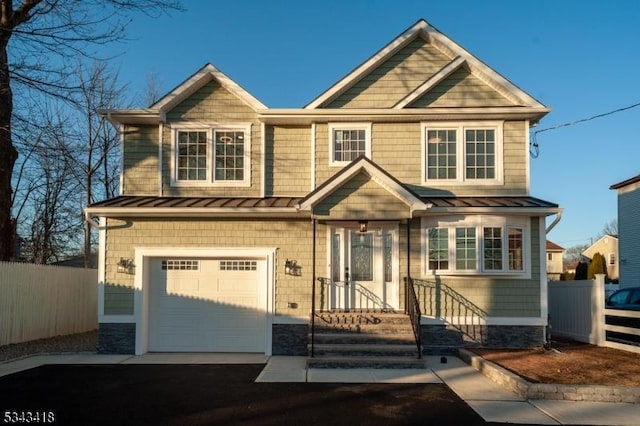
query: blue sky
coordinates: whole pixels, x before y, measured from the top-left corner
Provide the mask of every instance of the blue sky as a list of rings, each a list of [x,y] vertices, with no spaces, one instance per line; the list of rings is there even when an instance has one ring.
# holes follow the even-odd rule
[[[132,94],[143,93],[150,72],[157,75],[163,91],[172,89],[209,61],[269,107],[302,107],[418,20],[423,18],[528,93],[553,110],[537,126],[541,129],[603,113],[640,102],[638,78],[640,30],[640,3],[636,0],[570,0],[502,1],[456,0],[441,1],[335,0],[309,1],[297,0],[235,1],[182,0],[187,12],[175,12],[157,19],[136,15],[129,28],[130,41],[112,47],[111,53],[122,53],[111,61]],[[539,157],[531,160],[531,195],[560,204],[564,211],[562,220],[549,235],[549,239],[565,247],[588,243],[600,233],[606,224],[617,217],[616,192],[608,189],[610,185],[640,174],[640,111],[640,107],[603,118],[538,134]]]

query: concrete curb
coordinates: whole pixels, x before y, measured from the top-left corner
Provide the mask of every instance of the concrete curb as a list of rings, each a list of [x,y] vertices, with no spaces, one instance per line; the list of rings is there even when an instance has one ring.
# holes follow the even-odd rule
[[[493,381],[511,391],[527,399],[536,400],[557,400],[625,403],[640,404],[640,387],[607,386],[595,385],[569,385],[551,384],[531,383],[517,375],[465,349],[459,349],[459,356],[462,360],[479,371]]]

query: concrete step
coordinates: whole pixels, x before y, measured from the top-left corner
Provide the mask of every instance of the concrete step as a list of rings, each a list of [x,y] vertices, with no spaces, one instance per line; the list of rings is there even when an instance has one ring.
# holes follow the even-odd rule
[[[355,368],[392,369],[407,369],[411,368],[422,369],[426,367],[425,359],[405,357],[358,357],[348,356],[346,357],[338,356],[332,357],[320,357],[308,358],[307,363],[307,368],[347,368],[351,369]]]
[[[409,318],[406,314],[388,313],[363,313],[355,312],[335,313],[317,313],[315,316],[315,321],[316,325],[324,324],[329,325],[346,325],[351,324],[368,325],[391,324],[410,324]]]
[[[408,324],[380,324],[372,325],[350,324],[335,324],[331,325],[325,324],[316,324],[315,329],[316,333],[322,333],[326,332],[333,333],[371,333],[380,334],[413,333],[412,327]]]
[[[391,345],[398,344],[415,344],[415,339],[411,330],[409,333],[396,333],[392,334],[378,333],[356,333],[334,332],[326,332],[316,333],[314,337],[314,342],[317,344],[387,344]],[[311,341],[311,335],[309,335],[309,341]]]
[[[371,356],[392,357],[417,357],[418,351],[415,344],[316,344],[314,347],[314,356],[319,357],[348,356],[363,356],[367,357]],[[311,353],[311,345],[308,346],[309,353]]]

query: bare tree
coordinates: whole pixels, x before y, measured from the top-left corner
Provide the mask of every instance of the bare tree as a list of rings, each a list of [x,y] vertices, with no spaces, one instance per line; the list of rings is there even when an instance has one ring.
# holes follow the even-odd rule
[[[68,145],[73,142],[70,132],[69,117],[55,104],[41,106],[41,111],[37,115],[39,132],[36,139],[31,139],[31,133],[16,132],[16,140],[20,148],[26,141],[30,149],[19,165],[20,178],[16,187],[16,194],[20,196],[20,206],[17,223],[24,238],[24,259],[36,263],[47,263],[57,260],[77,248],[77,237],[82,227],[82,222],[75,211],[80,200],[79,182],[74,175],[74,163],[67,157]]]
[[[156,72],[152,71],[147,74],[147,83],[143,93],[142,94],[142,104],[145,108],[155,103],[161,97],[162,93],[162,81]]]
[[[99,109],[112,108],[123,103],[122,96],[125,88],[118,85],[116,74],[109,71],[105,62],[95,62],[86,69],[80,64],[78,68],[78,78],[80,90],[78,97],[75,103],[77,119],[74,126],[77,142],[72,148],[74,152],[67,152],[68,160],[74,162],[79,166],[74,169],[85,195],[83,203],[79,210],[99,198],[112,198],[115,194],[115,182],[118,175],[119,137],[113,126],[102,116],[98,113]],[[84,252],[85,266],[88,267],[92,244],[92,229],[89,223],[85,221],[84,228]]]
[[[615,219],[605,224],[601,233],[601,236],[609,235],[618,237],[618,223]]]
[[[12,214],[13,187],[12,179],[18,152],[13,143],[12,120],[14,116],[14,92],[18,86],[48,95],[71,100],[71,93],[76,88],[69,79],[69,61],[78,57],[95,57],[97,48],[105,44],[124,39],[126,28],[132,13],[141,12],[151,16],[167,10],[181,8],[177,0],[0,0],[0,260],[9,260],[13,255],[16,232],[16,224]]]
[[[573,263],[581,260],[582,254],[590,245],[584,244],[579,244],[570,247],[566,249],[563,258],[564,261],[568,263]]]

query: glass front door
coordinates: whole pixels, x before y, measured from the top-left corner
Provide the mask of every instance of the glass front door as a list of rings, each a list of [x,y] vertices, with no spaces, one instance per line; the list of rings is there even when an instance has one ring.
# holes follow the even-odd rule
[[[337,227],[331,228],[330,235],[331,242],[329,271],[330,277],[325,294],[328,300],[326,306],[332,309],[393,309],[398,307],[397,252],[397,226],[373,223],[365,233],[354,227]]]

